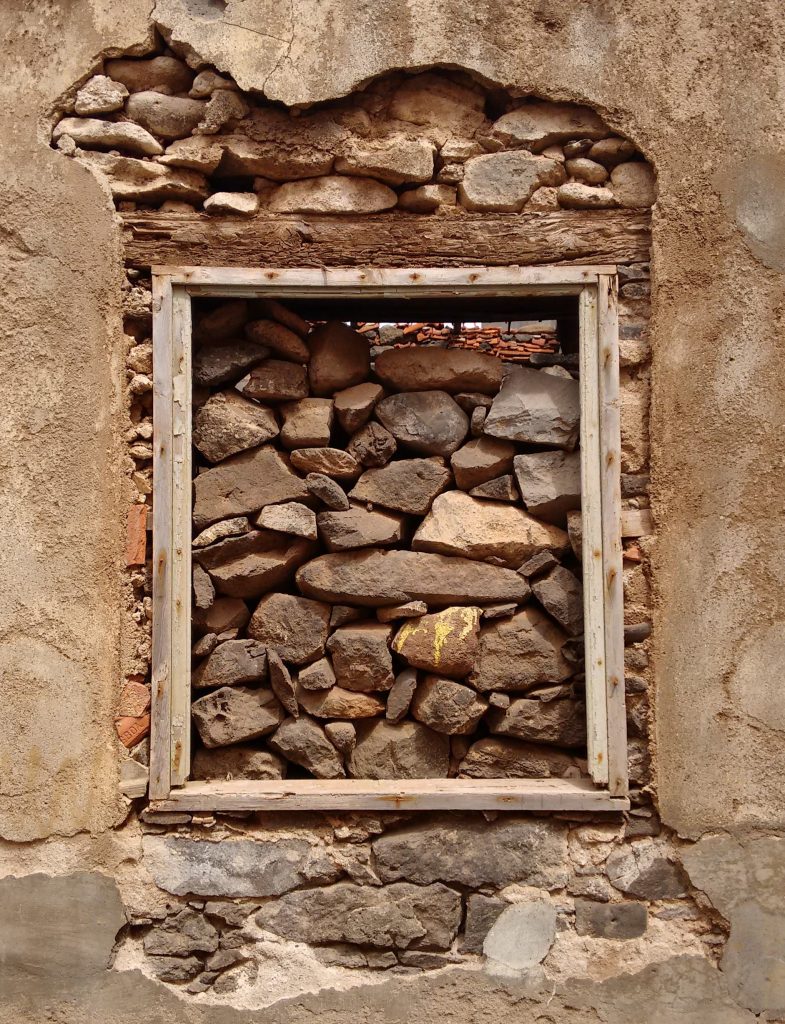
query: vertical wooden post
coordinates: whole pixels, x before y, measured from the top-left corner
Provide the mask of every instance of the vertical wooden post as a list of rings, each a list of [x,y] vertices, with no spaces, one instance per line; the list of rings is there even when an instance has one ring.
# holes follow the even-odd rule
[[[172,542],[172,450],[173,444],[172,405],[172,287],[169,277],[153,275],[153,375],[154,379],[153,438],[153,472],[155,485],[153,511],[153,597],[151,741],[149,794],[152,800],[168,797],[171,786],[170,753],[171,741],[172,648],[171,623],[171,573],[170,558]]]
[[[620,463],[621,459],[617,292],[616,276],[601,275],[598,286],[600,432],[602,459],[602,502],[605,646],[608,729],[608,786],[612,796],[625,796],[628,789],[625,687],[624,682],[624,652],[623,577],[621,531]]]
[[[586,286],[579,296],[581,422],[580,437],[581,467],[582,553],[585,631],[585,664],[589,770],[594,782],[605,785],[608,780],[607,748],[608,744],[608,724],[607,720],[604,597],[601,451],[599,384],[598,299],[596,286]]]
[[[188,777],[190,766],[190,749],[191,589],[191,500],[192,484],[191,453],[191,298],[182,285],[172,288],[172,435],[171,582],[171,603],[170,610],[172,626],[171,655],[172,686],[171,691],[171,786],[181,785]]]

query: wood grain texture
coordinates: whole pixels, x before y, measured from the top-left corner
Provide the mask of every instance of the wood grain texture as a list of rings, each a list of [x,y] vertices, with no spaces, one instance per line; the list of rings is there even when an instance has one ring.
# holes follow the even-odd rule
[[[604,264],[649,260],[651,241],[651,214],[638,211],[565,211],[511,215],[462,213],[432,217],[396,213],[365,216],[303,216],[262,214],[250,220],[211,217],[200,213],[189,215],[135,212],[123,214],[125,257],[131,266],[144,268],[156,265],[236,267],[423,266],[445,267]]]

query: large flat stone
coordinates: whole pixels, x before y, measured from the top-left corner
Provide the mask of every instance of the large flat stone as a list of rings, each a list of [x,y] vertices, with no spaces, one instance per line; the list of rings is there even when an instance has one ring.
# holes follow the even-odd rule
[[[562,648],[567,639],[566,634],[544,613],[533,607],[527,607],[510,618],[494,621],[481,631],[480,648],[476,666],[470,678],[473,685],[482,692],[494,690],[509,691],[527,690],[541,683],[563,681],[573,674],[574,668],[562,654]]]
[[[376,407],[376,416],[398,441],[414,452],[426,455],[450,456],[461,444],[469,431],[469,420],[465,413],[449,394],[442,390],[404,392],[384,398]]]
[[[387,386],[397,391],[426,390],[441,390],[453,395],[463,392],[470,392],[495,395],[501,386],[504,370],[502,361],[491,355],[467,350],[412,346],[405,348],[393,348],[381,353],[375,361],[375,375]]]
[[[535,101],[530,101],[502,116],[493,124],[492,136],[505,144],[523,145],[536,152],[554,144],[576,139],[600,140],[611,134],[610,130],[597,113],[590,108],[577,105]]]
[[[511,151],[488,154],[471,158],[465,165],[464,176],[458,187],[461,205],[472,211],[518,213],[537,189],[543,186],[559,185],[566,178],[561,162],[543,157],[538,157],[524,151]]]
[[[260,929],[273,932],[289,940],[317,944],[344,942],[379,948],[402,949],[448,949],[457,933],[461,918],[461,899],[458,893],[444,885],[421,887],[403,883],[382,888],[376,888],[343,882],[331,886],[290,893],[262,908],[255,918]]]
[[[550,744],[566,747],[580,747],[586,744],[586,708],[582,702],[568,699],[545,700],[520,698],[512,701],[507,709],[491,708],[487,716],[488,728],[492,733],[537,743]]]
[[[338,685],[325,690],[310,690],[299,686],[297,690],[297,699],[304,711],[317,718],[334,719],[355,719],[376,717],[384,713],[385,707],[383,702],[371,694],[350,691]]]
[[[342,322],[334,320],[320,325],[313,329],[309,335],[307,341],[311,356],[308,366],[308,374],[312,394],[319,396],[331,396],[340,391],[365,382],[370,372],[370,351],[367,339]],[[341,179],[353,184],[352,179]]]
[[[144,127],[128,122],[112,122],[96,118],[66,117],[55,126],[52,137],[54,141],[65,135],[69,136],[82,148],[114,149],[140,156],[152,156],[162,154],[164,150],[160,143]]]
[[[288,401],[304,399],[308,394],[307,376],[305,367],[297,363],[279,359],[268,359],[254,366],[242,389],[244,394],[259,401]]]
[[[209,194],[207,179],[196,171],[167,167],[149,160],[124,156],[112,152],[78,151],[78,161],[106,178],[113,197],[119,201],[161,202],[168,200],[179,200],[192,203],[203,201]]]
[[[568,512],[581,508],[581,473],[579,452],[543,451],[518,455],[514,459],[515,476],[525,505],[530,514],[562,527],[566,526]]]
[[[229,457],[216,467],[198,475],[194,482],[194,524],[198,530],[217,520],[245,515],[258,511],[266,505],[305,499],[309,495],[304,481],[292,471],[284,457],[269,445]]]
[[[402,517],[379,511],[369,511],[363,508],[355,507],[345,511],[320,512],[317,517],[317,522],[319,534],[327,550],[331,552],[349,550],[371,546],[386,546],[396,544],[402,539],[403,521]]]
[[[399,629],[393,641],[392,649],[403,658],[410,666],[450,677],[461,678],[469,674],[473,667],[479,646],[479,631],[480,609],[475,607],[458,606],[408,620]]]
[[[506,815],[493,822],[458,816],[445,816],[383,835],[373,843],[377,872],[383,882],[404,880],[423,885],[438,881],[477,888],[486,885],[499,888],[515,883],[549,889],[562,888],[568,877],[566,831],[554,822]]]
[[[264,780],[282,779],[285,774],[286,762],[273,752],[249,746],[236,745],[231,747],[209,749],[200,747],[192,757],[191,770],[191,778],[206,780],[239,779]]]
[[[578,442],[580,411],[579,386],[577,381],[520,366],[509,373],[491,407],[484,425],[485,433],[495,437],[535,444],[550,445],[572,451]]]
[[[327,111],[317,111],[298,118],[297,131],[292,131],[292,121],[288,112],[271,106],[259,106],[239,123],[237,133],[221,138],[226,153],[220,170],[227,175],[260,176],[277,181],[291,181],[327,174],[332,167],[334,151],[346,134]]]
[[[254,739],[267,735],[275,730],[284,718],[284,710],[270,689],[252,689],[237,687],[223,687],[195,701],[192,706],[192,713],[195,726],[204,745],[209,748],[221,747]]]
[[[433,552],[483,561],[490,558],[498,559],[508,568],[518,567],[521,563],[542,550],[565,550],[569,542],[567,534],[557,527],[541,522],[515,506],[473,498],[461,491],[450,491],[436,497],[430,511],[417,530],[412,541],[412,550]]]
[[[285,661],[298,666],[307,663],[323,656],[329,629],[330,609],[327,604],[284,593],[267,594],[256,607],[248,625],[248,635],[275,651]]]
[[[353,139],[336,160],[335,169],[338,173],[378,179],[388,185],[396,186],[408,183],[423,183],[429,181],[433,174],[434,164],[434,145],[423,137],[414,139],[398,132],[378,140]]]
[[[348,772],[351,777],[370,779],[396,779],[447,778],[449,766],[449,739],[419,723],[407,720],[396,724],[386,721],[363,722],[357,724],[357,744],[348,761]]]
[[[403,550],[383,551],[376,549],[323,555],[301,567],[296,574],[296,581],[302,593],[310,597],[350,605],[374,607],[396,604],[409,600],[422,600],[430,605],[479,604],[495,604],[513,601],[522,603],[529,595],[529,586],[523,578],[510,570],[465,559]]]
[[[446,489],[451,480],[451,472],[437,459],[401,459],[382,467],[365,470],[348,496],[357,501],[367,502],[400,512],[422,515],[428,511],[435,497]]]
[[[398,197],[392,189],[378,181],[368,178],[353,178],[340,175],[327,175],[306,180],[288,182],[278,187],[272,195],[269,204],[271,211],[279,213],[344,214],[375,213],[395,207]]]
[[[231,538],[213,546],[195,551],[193,556],[207,569],[216,588],[220,593],[233,597],[245,598],[258,596],[288,581],[296,570],[314,554],[316,547],[315,542],[272,531],[260,530],[235,538]]]
[[[278,896],[308,882],[311,874],[309,867],[318,854],[306,840],[289,838],[272,841],[222,838],[220,842],[197,841],[181,836],[147,836],[143,839],[144,862],[157,886],[167,892],[180,896],[189,895],[206,897],[219,896],[239,898]]]
[[[556,937],[557,911],[554,905],[543,900],[533,900],[511,906],[504,910],[494,923],[484,940],[483,949],[490,970],[514,973],[528,970],[544,960]]]
[[[218,462],[241,451],[261,445],[277,436],[279,429],[275,415],[271,410],[247,399],[233,390],[227,390],[213,395],[195,412],[193,427],[193,444],[211,462]]]
[[[508,738],[486,737],[474,742],[459,766],[459,777],[478,778],[550,778],[577,777],[580,773],[580,765],[574,757],[550,747]]]

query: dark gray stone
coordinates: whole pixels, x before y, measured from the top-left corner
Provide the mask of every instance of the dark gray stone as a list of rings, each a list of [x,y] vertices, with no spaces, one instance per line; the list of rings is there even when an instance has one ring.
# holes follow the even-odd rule
[[[200,913],[190,908],[185,908],[178,913],[167,917],[164,921],[152,928],[143,938],[143,949],[148,955],[175,956],[186,956],[198,952],[210,953],[218,949],[219,934],[215,927]]]
[[[510,904],[506,901],[497,897],[492,897],[476,894],[467,897],[467,906],[464,936],[460,945],[461,950],[465,952],[481,954],[485,937],[499,916]]]
[[[601,903],[585,899],[575,899],[576,930],[579,935],[588,935],[601,938],[623,940],[637,938],[645,933],[648,920],[648,910],[644,903]]]

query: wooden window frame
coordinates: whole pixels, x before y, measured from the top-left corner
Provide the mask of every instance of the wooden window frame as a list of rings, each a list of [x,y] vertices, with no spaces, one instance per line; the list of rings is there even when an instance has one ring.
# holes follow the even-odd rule
[[[616,266],[416,268],[257,269],[153,266],[154,434],[152,739],[150,766],[150,808],[157,811],[290,810],[480,809],[499,810],[607,811],[628,809],[624,662],[620,471],[619,377]],[[440,298],[457,296],[476,297],[576,296],[579,304],[582,510],[586,697],[590,779],[256,780],[189,781],[190,762],[191,582],[191,301],[192,297],[363,298]]]

